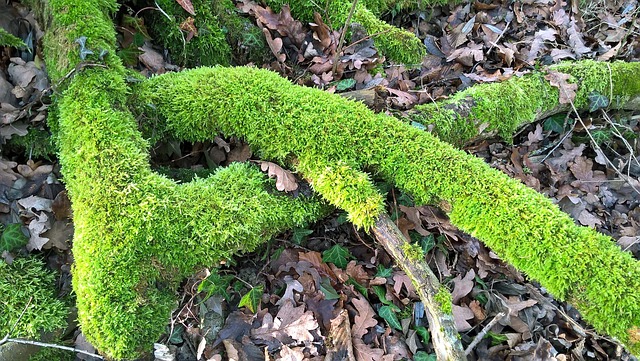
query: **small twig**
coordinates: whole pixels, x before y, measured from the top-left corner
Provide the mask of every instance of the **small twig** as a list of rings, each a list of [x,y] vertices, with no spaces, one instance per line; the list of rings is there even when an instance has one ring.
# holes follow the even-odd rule
[[[55,344],[41,342],[21,339],[15,339],[6,337],[1,340],[0,345],[6,342],[11,342],[20,344],[24,344],[37,346],[42,347],[55,348],[82,354],[93,357],[97,359],[103,360],[104,357],[91,352],[75,348],[75,347],[64,346]]]
[[[505,312],[500,312],[486,325],[483,328],[475,337],[465,350],[465,355],[469,355],[477,345],[485,336],[494,325],[507,315]]]
[[[346,34],[347,28],[350,24],[351,18],[355,10],[358,0],[354,0],[348,16],[342,29],[338,47],[334,56],[333,63],[332,73],[336,73],[338,62]]]

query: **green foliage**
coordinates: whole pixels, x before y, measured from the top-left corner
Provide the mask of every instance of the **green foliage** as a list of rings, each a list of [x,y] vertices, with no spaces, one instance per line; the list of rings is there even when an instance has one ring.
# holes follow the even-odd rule
[[[402,330],[402,327],[395,311],[393,308],[387,305],[381,306],[378,312],[379,316],[383,318],[391,327],[398,330]]]
[[[327,263],[333,263],[337,268],[345,269],[349,261],[354,258],[348,249],[337,244],[322,252],[322,260]]]
[[[437,357],[436,354],[429,354],[423,351],[419,351],[415,353],[413,359],[415,361],[437,361]]]
[[[5,28],[0,27],[0,47],[8,46],[9,47],[22,48],[26,48],[26,44],[19,38],[13,35],[4,29]]]
[[[384,267],[381,263],[377,266],[375,278],[376,277],[384,277],[384,278],[392,276],[393,272],[392,268],[388,268]]]
[[[414,328],[416,332],[419,335],[421,340],[424,345],[428,345],[430,343],[431,337],[429,330],[426,327],[422,326],[418,326]]]
[[[76,355],[74,352],[50,347],[41,347],[38,352],[30,357],[28,361],[76,361]]]
[[[64,303],[55,297],[55,283],[56,275],[45,268],[44,262],[34,256],[29,258],[16,258],[11,265],[0,260],[0,294],[3,298],[0,302],[0,334],[5,335],[9,333],[13,337],[18,337],[39,339],[41,332],[49,332],[65,327],[68,310]]]
[[[327,300],[338,299],[341,297],[340,296],[333,286],[331,285],[331,281],[329,278],[325,277],[321,280],[320,286],[320,290],[323,294],[325,299]]]
[[[237,307],[246,307],[250,312],[254,313],[258,311],[264,291],[262,285],[251,288],[245,295],[243,295]]]
[[[210,297],[214,295],[218,295],[223,297],[224,299],[229,300],[230,296],[227,291],[227,289],[234,278],[234,276],[230,275],[221,275],[218,271],[218,269],[212,269],[211,274],[204,279],[198,286],[197,291],[206,293],[204,299],[208,299]]]
[[[588,94],[589,106],[589,112],[593,112],[599,109],[606,108],[609,104],[609,99],[605,96],[596,91],[593,91]]]
[[[485,338],[490,338],[491,340],[491,345],[494,346],[498,345],[508,340],[508,336],[500,334],[489,331],[485,336]]]
[[[546,81],[542,72],[535,72],[521,77],[513,77],[506,81],[497,83],[478,84],[457,93],[445,101],[415,106],[416,112],[411,119],[426,125],[432,125],[439,138],[450,143],[460,145],[472,139],[480,133],[477,127],[484,128],[483,132],[496,131],[503,139],[510,141],[514,132],[522,126],[535,120],[536,115],[559,109],[558,90]],[[640,93],[640,79],[637,75],[640,70],[640,63],[631,63],[619,62],[609,63],[588,60],[575,63],[565,62],[549,67],[555,71],[572,75],[574,80],[579,85],[574,104],[579,109],[589,109],[590,100],[588,95],[594,92],[606,95],[611,99],[616,98],[621,103]]]
[[[313,230],[302,227],[295,227],[292,231],[292,239],[291,239],[294,244],[299,245],[303,244],[303,243],[309,235],[313,233]]]
[[[46,129],[32,127],[28,129],[28,133],[24,136],[19,136],[15,135],[7,142],[7,146],[13,148],[17,151],[21,151],[27,159],[36,158],[53,159],[50,157],[54,156],[57,150],[52,136]]]
[[[0,239],[0,254],[4,251],[11,251],[17,248],[23,247],[28,243],[29,239],[23,232],[21,223],[11,223],[13,224],[8,224],[3,227],[0,226],[0,230],[1,234]]]
[[[452,314],[452,298],[451,294],[444,285],[441,285],[437,292],[434,296],[434,300],[439,303],[441,309],[443,313],[448,314]]]

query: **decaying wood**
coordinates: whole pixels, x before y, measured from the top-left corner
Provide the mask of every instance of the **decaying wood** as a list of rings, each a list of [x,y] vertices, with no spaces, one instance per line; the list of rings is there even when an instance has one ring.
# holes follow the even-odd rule
[[[424,261],[410,259],[403,249],[403,244],[408,242],[396,225],[391,220],[386,213],[379,217],[373,230],[375,237],[384,247],[387,252],[394,258],[409,277],[416,288],[417,292],[425,307],[434,349],[438,360],[467,360],[456,329],[453,316],[442,311],[440,305],[435,296],[441,286],[436,276]]]

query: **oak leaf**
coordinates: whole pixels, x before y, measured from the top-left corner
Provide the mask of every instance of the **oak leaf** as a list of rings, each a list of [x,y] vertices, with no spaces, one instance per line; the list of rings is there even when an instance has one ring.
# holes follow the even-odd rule
[[[545,79],[549,81],[550,85],[559,88],[559,104],[569,104],[573,102],[576,96],[577,84],[568,82],[571,76],[568,74],[557,72],[558,71],[549,70],[547,75],[545,75]]]

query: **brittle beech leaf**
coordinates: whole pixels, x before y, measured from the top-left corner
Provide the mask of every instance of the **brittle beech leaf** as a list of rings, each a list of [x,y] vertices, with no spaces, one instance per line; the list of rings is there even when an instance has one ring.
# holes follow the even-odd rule
[[[556,71],[550,70],[546,76],[545,74],[545,79],[549,81],[550,85],[559,88],[559,104],[568,104],[572,103],[576,96],[576,91],[579,85],[572,83],[568,82],[570,76],[569,74],[561,73]]]
[[[269,177],[276,177],[276,188],[280,191],[292,192],[298,189],[298,184],[296,179],[294,175],[289,171],[284,169],[278,165],[274,163],[270,162],[260,161],[261,171],[267,171]]]

